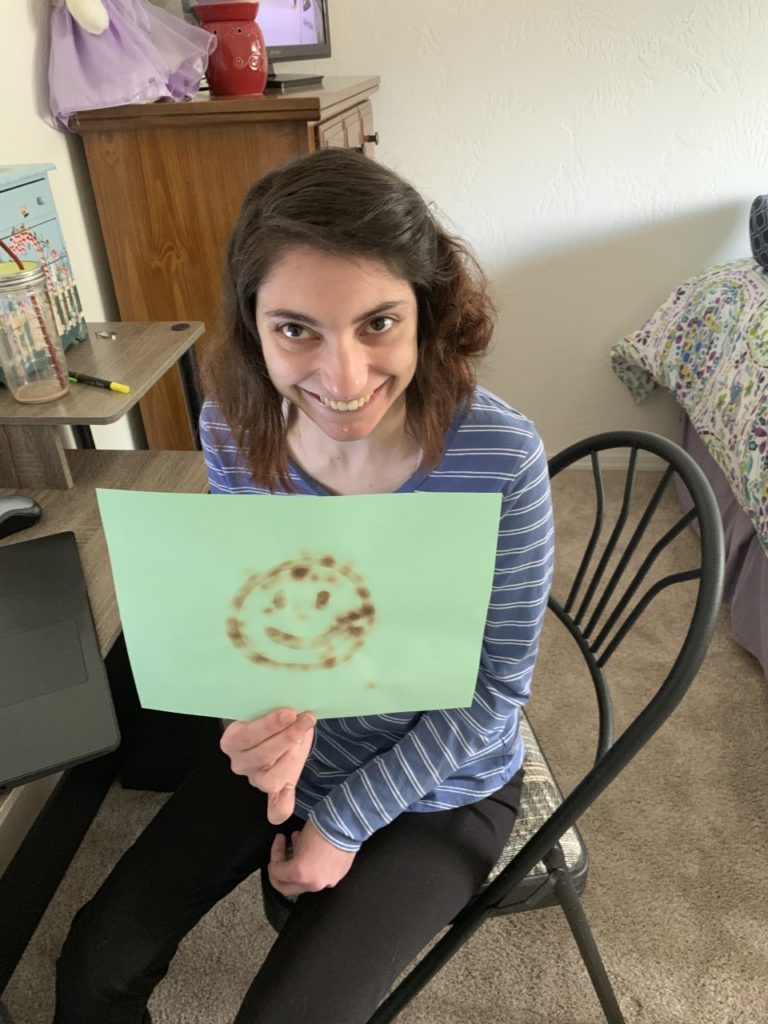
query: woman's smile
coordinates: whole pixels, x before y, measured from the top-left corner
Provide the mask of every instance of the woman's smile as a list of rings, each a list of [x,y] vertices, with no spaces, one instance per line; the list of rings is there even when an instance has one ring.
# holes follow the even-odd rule
[[[386,381],[373,390],[360,397],[346,400],[339,400],[316,394],[308,389],[302,389],[313,398],[317,400],[325,409],[340,413],[346,413],[359,411],[371,405],[380,393],[386,382]]]

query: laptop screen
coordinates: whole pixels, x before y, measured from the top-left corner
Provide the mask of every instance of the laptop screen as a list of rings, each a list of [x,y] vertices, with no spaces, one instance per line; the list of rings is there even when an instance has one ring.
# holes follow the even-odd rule
[[[90,609],[83,573],[74,533],[69,532],[0,545],[0,785],[14,785],[54,772],[115,749],[120,739],[107,678]]]

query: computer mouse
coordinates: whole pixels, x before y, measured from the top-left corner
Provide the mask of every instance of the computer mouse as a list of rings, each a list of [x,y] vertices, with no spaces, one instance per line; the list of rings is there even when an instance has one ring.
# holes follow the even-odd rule
[[[42,510],[38,503],[31,498],[19,495],[0,496],[0,539],[36,524],[42,515]]]

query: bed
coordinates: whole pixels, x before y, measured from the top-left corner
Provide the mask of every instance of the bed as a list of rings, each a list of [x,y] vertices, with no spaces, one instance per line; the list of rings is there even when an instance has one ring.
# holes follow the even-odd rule
[[[711,268],[679,286],[645,324],[613,347],[611,355],[613,369],[639,403],[657,386],[670,391],[684,411],[682,443],[702,467],[714,489],[722,515],[726,544],[726,577],[725,600],[730,604],[732,633],[737,642],[757,658],[768,678],[768,273],[752,258],[736,260]]]

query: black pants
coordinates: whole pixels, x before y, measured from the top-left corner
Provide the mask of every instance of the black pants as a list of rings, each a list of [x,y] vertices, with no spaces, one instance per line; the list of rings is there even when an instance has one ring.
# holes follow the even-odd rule
[[[404,813],[365,842],[346,877],[335,888],[301,896],[246,995],[234,1024],[284,1024],[288,1020],[310,1020],[315,1024],[359,1024],[367,1020],[400,972],[478,890],[503,848],[517,815],[522,771],[493,796],[459,809],[432,813]],[[229,760],[217,751],[185,780],[115,867],[97,894],[76,916],[58,964],[56,1024],[142,1024],[149,995],[163,977],[182,938],[213,905],[253,872],[267,865],[276,828],[266,821],[266,797],[230,771]],[[303,825],[296,816],[278,828],[287,835]]]

